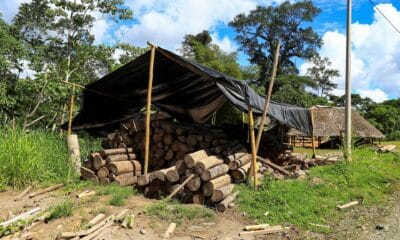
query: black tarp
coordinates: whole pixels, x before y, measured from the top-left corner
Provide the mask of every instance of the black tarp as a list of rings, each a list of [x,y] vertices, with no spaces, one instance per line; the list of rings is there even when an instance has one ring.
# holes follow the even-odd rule
[[[248,105],[252,106],[255,115],[261,115],[264,104],[264,98],[251,89],[245,81],[240,81],[222,73],[182,58],[173,53],[159,47],[156,50],[154,66],[154,76],[152,92],[152,104],[181,121],[203,123],[228,100],[240,110],[247,112]],[[113,72],[86,86],[83,95],[80,112],[72,121],[73,130],[102,127],[129,119],[138,113],[146,103],[150,56],[150,50],[144,54]],[[272,120],[297,129],[310,135],[312,130],[309,112],[307,109],[289,105],[271,102],[268,113]]]

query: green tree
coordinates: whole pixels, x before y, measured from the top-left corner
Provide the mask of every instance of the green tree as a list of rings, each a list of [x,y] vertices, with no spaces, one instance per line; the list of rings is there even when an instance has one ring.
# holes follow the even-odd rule
[[[308,69],[306,75],[312,79],[316,84],[314,88],[314,89],[318,91],[318,95],[321,97],[325,97],[327,93],[337,87],[337,84],[333,83],[331,80],[335,77],[339,77],[340,75],[338,70],[329,68],[331,64],[331,63],[328,58],[322,58],[318,55],[316,55],[312,57],[311,61],[313,65],[313,66]]]
[[[288,74],[297,73],[297,68],[293,58],[309,59],[315,55],[317,48],[321,46],[322,40],[314,30],[310,26],[306,26],[306,23],[311,22],[319,14],[321,10],[313,5],[312,1],[303,1],[292,3],[285,1],[281,5],[264,7],[259,6],[248,14],[238,14],[230,24],[237,32],[236,40],[240,45],[240,50],[244,51],[249,57],[250,63],[257,64],[260,68],[260,75],[258,80],[262,83],[268,82],[268,78],[272,71],[273,56],[279,39],[281,41],[280,56],[278,63],[278,74]]]

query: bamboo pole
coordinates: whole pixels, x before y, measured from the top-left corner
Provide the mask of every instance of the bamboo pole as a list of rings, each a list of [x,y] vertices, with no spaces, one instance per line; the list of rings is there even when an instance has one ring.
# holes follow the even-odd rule
[[[72,88],[72,93],[70,101],[70,107],[68,123],[68,127],[67,134],[68,136],[71,135],[72,122],[72,118],[74,106],[74,102],[75,94],[74,96],[75,89],[75,85],[73,85]]]
[[[258,128],[259,130],[257,135],[256,144],[256,154],[258,151],[259,147],[263,130],[266,120],[268,112],[272,91],[273,86],[277,70],[278,59],[279,57],[280,44],[280,40],[278,40],[277,46],[275,51],[273,63],[273,69],[271,79],[269,85],[268,92],[266,96],[262,117]]]
[[[256,159],[257,155],[255,143],[254,123],[253,115],[253,111],[251,106],[249,104],[248,112],[249,118],[250,138],[251,147],[252,153],[252,159],[250,171],[251,171],[254,178],[254,190],[257,190],[258,182],[257,172],[257,168]],[[249,176],[248,180],[250,180],[250,175],[252,174],[249,174]]]
[[[312,147],[313,153],[312,157],[315,158],[316,154],[315,144],[314,139],[315,138],[314,133],[314,120],[313,111],[314,110],[310,109],[311,124],[312,130],[312,140],[311,138],[312,143]]]
[[[149,147],[150,141],[150,122],[151,102],[151,97],[153,80],[154,60],[156,47],[152,45],[151,46],[151,50],[150,61],[149,70],[148,91],[147,97],[146,114],[146,122],[145,143],[145,153],[144,170],[144,174],[147,174],[148,170],[149,155],[149,151],[150,145]]]

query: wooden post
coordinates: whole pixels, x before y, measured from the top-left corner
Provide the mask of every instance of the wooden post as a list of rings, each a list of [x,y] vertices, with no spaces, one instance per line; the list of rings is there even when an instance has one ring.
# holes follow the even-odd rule
[[[74,99],[75,85],[73,85],[72,88],[72,93],[70,103],[70,109],[69,116],[68,127],[67,134],[68,136],[71,135],[72,122],[72,118],[74,106]]]
[[[314,139],[315,135],[314,137],[314,122],[313,111],[311,108],[310,111],[311,122],[312,130],[312,138],[311,136],[312,146],[313,153],[312,157],[315,158],[316,154],[315,144]]]
[[[273,69],[272,75],[271,78],[269,85],[268,92],[265,100],[262,118],[259,125],[258,129],[259,129],[257,136],[256,143],[256,154],[258,151],[263,131],[267,116],[270,101],[272,93],[272,90],[277,70],[278,59],[279,57],[280,44],[280,40],[278,40],[278,41],[274,56]]]
[[[148,91],[147,97],[146,114],[146,121],[145,142],[145,151],[144,170],[144,174],[147,174],[148,170],[149,155],[150,141],[150,122],[151,102],[152,86],[153,80],[154,60],[156,47],[152,45],[151,48],[150,62],[149,69]]]
[[[252,153],[252,159],[251,166],[250,170],[254,178],[254,189],[257,190],[258,182],[257,171],[257,169],[258,171],[256,162],[257,152],[255,142],[254,123],[252,107],[249,105],[248,111],[249,119],[250,137],[250,141]],[[249,181],[251,174],[249,174]]]

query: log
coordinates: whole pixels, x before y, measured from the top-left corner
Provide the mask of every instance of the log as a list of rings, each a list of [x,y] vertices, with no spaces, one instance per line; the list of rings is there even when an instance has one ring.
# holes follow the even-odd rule
[[[109,171],[108,168],[104,167],[100,167],[102,168],[98,169],[97,174],[98,177],[101,178],[108,178],[110,174],[109,175]]]
[[[194,204],[203,205],[205,204],[205,199],[204,195],[200,192],[199,192],[195,194],[194,194],[192,198],[192,200]]]
[[[127,215],[128,215],[129,211],[128,209],[124,209],[114,218],[114,222],[118,222],[121,223]]]
[[[126,173],[130,173],[135,171],[135,165],[134,161],[117,161],[115,162],[109,162],[107,165],[107,167],[114,175],[118,175]]]
[[[97,224],[102,220],[105,218],[105,214],[101,213],[99,214],[89,221],[84,227],[86,229],[88,229]]]
[[[182,143],[187,143],[187,138],[186,137],[179,134],[177,135],[181,135],[177,137],[179,138],[177,138],[179,142],[180,141]],[[177,130],[178,132],[178,129]]]
[[[233,161],[229,162],[229,169],[232,170],[236,170],[242,166],[245,165],[251,161],[252,157],[252,155],[250,154],[246,154],[241,157],[240,158]]]
[[[152,137],[154,143],[158,143],[156,144],[161,143],[163,146],[163,141],[164,135],[158,134],[154,134]]]
[[[11,224],[21,220],[25,220],[33,216],[41,211],[41,208],[39,207],[35,208],[34,208],[28,211],[13,218],[1,223],[0,224],[1,227],[5,228]]]
[[[262,230],[250,231],[244,231],[239,233],[239,235],[240,237],[245,236],[262,235],[267,234],[276,233],[288,230],[291,228],[283,228],[280,226],[273,226]]]
[[[91,154],[92,156],[92,167],[96,170],[97,170],[106,165],[106,161],[103,159],[99,153],[93,153]]]
[[[222,159],[218,158],[215,156],[210,156],[208,157],[197,161],[194,167],[196,172],[199,174],[200,174],[207,169],[211,168],[215,166],[223,163],[224,162]]]
[[[172,149],[169,149],[165,155],[164,158],[167,162],[168,161],[172,160],[174,156],[174,151],[173,153]]]
[[[33,186],[29,186],[15,198],[14,201],[18,201],[20,200],[31,191],[32,187]]]
[[[133,185],[137,183],[137,179],[138,177],[133,175],[133,173],[123,173],[125,174],[118,175],[114,177],[114,182],[121,186],[129,186]]]
[[[173,140],[171,135],[169,134],[165,134],[163,137],[163,143],[167,146],[171,145]]]
[[[96,175],[95,172],[90,169],[89,169],[85,167],[81,167],[80,169],[81,175],[82,178],[88,180],[92,178]]]
[[[41,190],[35,192],[30,194],[29,197],[30,198],[32,198],[39,195],[52,191],[56,190],[63,187],[64,185],[64,183],[59,183],[61,184],[57,184]]]
[[[187,184],[187,188],[191,191],[193,191],[193,192],[198,190],[201,186],[201,178],[199,177],[194,177],[194,178],[190,180]]]
[[[166,172],[166,178],[169,182],[174,183],[179,181],[179,174],[177,170],[176,171],[176,166],[173,166],[175,167],[171,169]]]
[[[244,152],[239,152],[228,155],[226,158],[228,161],[229,162],[233,161],[240,158],[241,157],[246,154],[248,153],[246,152],[242,151]]]
[[[186,180],[177,187],[171,194],[167,196],[166,200],[169,200],[178,192],[194,177],[195,177],[195,174],[190,175],[187,179],[186,177]]]
[[[171,148],[170,149],[175,152],[178,152],[180,149],[180,144],[182,144],[178,141],[174,141],[171,145]]]
[[[187,168],[193,168],[196,162],[209,156],[205,150],[200,150],[186,155],[184,156],[184,160]]]
[[[259,156],[257,156],[257,160],[267,165],[275,170],[276,170],[281,173],[287,176],[290,176],[290,172],[287,171],[281,167],[275,164],[270,161]]]
[[[229,168],[227,164],[219,164],[202,172],[201,175],[202,182],[203,181],[208,181],[215,178],[223,175],[229,171]]]
[[[137,182],[138,186],[142,187],[146,186],[150,183],[149,179],[149,175],[151,174],[143,174],[145,175],[141,175],[137,177]]]
[[[98,182],[103,185],[111,184],[110,183],[110,179],[108,178],[98,178]]]
[[[174,223],[171,223],[164,234],[163,238],[165,239],[170,238],[170,237],[173,233],[175,229],[176,225],[176,223],[172,222]]]
[[[247,176],[249,173],[251,165],[251,162],[250,162],[236,170],[231,171],[230,174],[234,181],[236,182],[240,182],[245,181]],[[257,163],[259,169],[261,164],[259,163]]]
[[[230,184],[223,186],[217,189],[215,189],[211,197],[211,201],[214,203],[222,201],[224,199],[232,193],[234,186],[233,184]]]
[[[196,146],[197,142],[197,136],[195,135],[190,135],[187,137],[187,141],[188,145],[192,146],[192,147]]]
[[[88,160],[86,160],[82,163],[82,167],[84,167],[88,169],[92,169],[93,167],[92,163],[92,159]]]
[[[348,208],[359,204],[359,202],[357,201],[353,201],[351,202],[350,202],[346,204],[338,206],[337,205],[338,210],[343,210]]]
[[[179,175],[183,175],[186,171],[186,166],[184,162],[184,160],[179,160],[175,163],[176,171],[177,171]]]
[[[224,175],[219,177],[218,177],[209,181],[210,182],[205,182],[202,186],[202,188],[204,196],[208,197],[212,195],[215,189],[216,189],[229,184],[231,183],[231,176],[227,174]]]
[[[128,160],[135,160],[136,158],[136,154],[132,153],[128,153],[130,154],[120,154],[110,155],[106,157],[106,161],[109,162],[125,161]]]
[[[77,198],[82,198],[95,195],[96,193],[95,191],[91,190],[87,190],[83,191],[83,192],[76,195]]]
[[[248,225],[244,227],[244,230],[249,231],[263,230],[264,229],[270,227],[270,225],[268,224],[260,224],[256,225]]]
[[[216,207],[217,211],[222,212],[223,212],[228,208],[229,204],[231,204],[236,198],[238,194],[238,192],[236,192],[232,194],[227,197],[219,203],[218,203]]]

